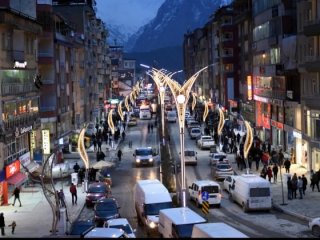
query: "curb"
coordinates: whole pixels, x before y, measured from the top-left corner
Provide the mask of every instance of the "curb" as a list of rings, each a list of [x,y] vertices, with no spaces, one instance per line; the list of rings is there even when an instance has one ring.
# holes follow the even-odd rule
[[[279,212],[280,212],[296,217],[300,219],[308,222],[312,220],[312,218],[298,214],[294,212],[281,208],[278,204],[272,204],[273,209]]]

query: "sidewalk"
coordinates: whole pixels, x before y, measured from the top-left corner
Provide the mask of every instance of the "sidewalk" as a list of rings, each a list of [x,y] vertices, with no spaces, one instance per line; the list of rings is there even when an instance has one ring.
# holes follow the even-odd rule
[[[299,199],[299,193],[297,189],[297,199],[288,200],[287,189],[287,178],[288,174],[286,173],[284,168],[281,168],[281,171],[283,183],[283,189],[282,187],[280,174],[280,170],[279,168],[277,184],[271,180],[271,185],[273,200],[273,205],[274,209],[278,210],[301,219],[309,221],[311,219],[316,217],[320,217],[320,193],[315,186],[314,193],[310,187],[310,175],[305,168],[301,167],[297,164],[291,164],[290,171],[291,176],[295,173],[299,176],[303,174],[305,175],[308,181],[308,184],[305,195],[303,199]],[[254,161],[250,170],[253,174],[260,175],[260,171],[262,167],[261,163],[259,167],[259,171],[255,170],[256,166]],[[237,165],[234,160],[232,163],[233,168],[237,174],[243,174],[247,172],[244,170],[238,170]]]
[[[20,196],[22,207],[19,207],[19,202],[16,201],[15,206],[12,205],[14,199],[13,195],[9,197],[8,206],[0,206],[0,212],[4,212],[5,223],[6,225],[5,230],[6,238],[19,238],[26,237],[30,238],[57,237],[61,237],[66,236],[63,230],[62,221],[58,222],[56,235],[53,235],[50,231],[52,228],[52,221],[53,219],[52,210],[44,194],[40,184],[35,184],[35,187],[26,187],[22,186]],[[81,211],[85,205],[85,200],[86,194],[84,191],[83,186],[79,185],[77,187],[77,197],[78,195],[77,205],[72,205],[71,196],[69,189],[71,181],[71,176],[58,181],[56,179],[55,189],[58,190],[63,189],[65,196],[69,221],[67,221],[67,229],[70,229],[71,223],[78,218]],[[105,160],[114,160],[118,143],[111,150],[110,146],[103,142],[102,149],[105,153],[106,148],[110,148],[109,156],[106,156]],[[71,153],[72,157],[64,161],[73,164],[76,162],[83,165],[82,161],[77,153]],[[96,152],[93,151],[93,146],[88,149],[88,156],[90,160],[90,164],[96,162]],[[7,226],[13,222],[15,220],[17,225],[14,234],[11,234],[11,227]]]

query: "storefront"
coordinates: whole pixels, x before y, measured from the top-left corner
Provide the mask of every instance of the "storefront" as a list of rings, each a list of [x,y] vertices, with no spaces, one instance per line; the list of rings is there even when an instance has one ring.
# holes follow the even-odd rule
[[[275,146],[279,151],[280,147],[282,150],[284,146],[284,140],[283,123],[278,122],[274,120],[271,120],[272,132],[272,145]]]
[[[8,204],[8,191],[7,182],[5,180],[5,170],[1,171],[0,172],[0,206],[3,206]]]
[[[313,170],[318,171],[320,168],[320,146],[318,147],[316,147],[312,148],[312,160],[311,169],[315,169]]]

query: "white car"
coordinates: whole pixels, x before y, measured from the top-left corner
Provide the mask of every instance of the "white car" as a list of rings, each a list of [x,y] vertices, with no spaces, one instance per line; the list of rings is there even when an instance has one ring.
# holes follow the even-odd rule
[[[117,219],[112,219],[108,220],[105,224],[105,227],[110,228],[122,229],[130,238],[136,238],[135,234],[136,230],[137,229],[133,229],[130,224],[126,218],[115,218]]]
[[[184,151],[185,153],[185,159],[184,157],[185,165],[191,164],[189,165],[197,165],[197,152],[193,150],[186,150]]]
[[[320,237],[320,217],[319,217],[312,219],[309,223],[309,228],[314,236],[319,237]]]
[[[194,127],[196,128],[191,128],[189,132],[190,138],[192,139],[196,139],[201,136],[202,133],[200,128],[198,127]]]
[[[217,164],[219,161],[223,159],[224,160],[226,159],[227,155],[223,152],[216,152],[218,153],[213,153],[209,160],[209,165],[213,165],[213,166]]]
[[[212,166],[212,175],[214,179],[224,179],[229,176],[234,175],[234,171],[232,167],[229,163],[221,162],[222,163],[218,162],[215,166]]]

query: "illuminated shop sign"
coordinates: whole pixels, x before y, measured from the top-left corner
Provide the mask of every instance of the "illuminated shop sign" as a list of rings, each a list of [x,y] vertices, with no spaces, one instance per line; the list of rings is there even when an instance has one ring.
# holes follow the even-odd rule
[[[20,172],[20,161],[18,160],[16,160],[5,168],[6,174],[6,178],[9,178],[18,172]]]
[[[35,149],[36,147],[36,140],[35,142],[36,136],[36,132],[35,131],[31,131],[30,138],[30,143],[31,149]]]
[[[50,131],[48,130],[42,130],[42,143],[43,153],[46,154],[50,154]]]
[[[14,68],[26,68],[27,64],[27,62],[26,61],[22,62],[16,61],[14,63]]]
[[[22,127],[19,129],[20,128],[16,128],[15,135],[17,137],[27,132],[33,131],[32,130],[33,127],[31,126],[33,125],[26,127]]]
[[[252,100],[252,78],[249,74],[247,77],[247,90],[248,100]]]

